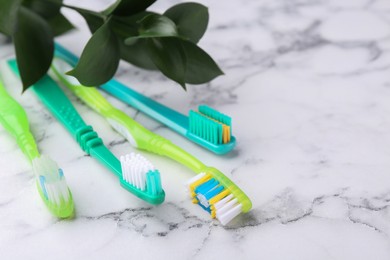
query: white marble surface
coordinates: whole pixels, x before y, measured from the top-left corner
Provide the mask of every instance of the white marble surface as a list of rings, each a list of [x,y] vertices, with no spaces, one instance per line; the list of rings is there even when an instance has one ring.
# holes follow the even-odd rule
[[[77,214],[73,221],[59,221],[51,217],[40,200],[34,186],[30,167],[13,140],[0,127],[0,259],[137,259],[218,259],[287,259],[291,260],[354,259],[390,260],[390,2],[386,0],[262,0],[222,1],[202,0],[209,8],[211,15],[209,31],[200,43],[219,63],[227,75],[201,86],[189,86],[188,93],[156,72],[147,72],[122,63],[117,78],[138,90],[184,113],[200,103],[207,103],[232,116],[238,144],[234,152],[224,157],[213,155],[119,102],[111,99],[114,103],[151,129],[189,150],[205,162],[222,170],[247,192],[253,201],[253,210],[226,228],[212,221],[206,213],[187,199],[182,183],[192,175],[189,170],[167,159],[144,153],[161,171],[167,196],[165,204],[153,208],[121,189],[113,175],[81,151],[62,127],[29,92],[20,97],[21,85],[11,78],[7,80],[15,85],[11,92],[26,108],[41,150],[55,158],[64,170],[75,199]],[[92,124],[115,154],[120,155],[134,150],[97,115],[73,98],[74,103],[88,123]],[[89,35],[81,18],[72,12],[66,12],[81,29],[58,40],[75,52],[79,54]],[[99,8],[112,1],[73,0],[68,3]],[[0,49],[0,58],[12,56],[12,47],[3,43]],[[178,1],[161,1],[152,8],[162,11]]]

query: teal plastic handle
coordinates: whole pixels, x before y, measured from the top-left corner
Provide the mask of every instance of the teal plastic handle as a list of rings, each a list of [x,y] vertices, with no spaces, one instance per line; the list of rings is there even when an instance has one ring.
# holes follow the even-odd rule
[[[149,116],[166,125],[174,130],[180,134],[186,136],[189,126],[189,122],[188,117],[157,102],[127,87],[114,79],[112,79],[104,84],[100,86],[101,89],[110,94],[114,96],[120,100],[126,103],[143,112]],[[60,45],[56,43],[56,55],[69,62],[72,66],[76,66],[79,58]]]

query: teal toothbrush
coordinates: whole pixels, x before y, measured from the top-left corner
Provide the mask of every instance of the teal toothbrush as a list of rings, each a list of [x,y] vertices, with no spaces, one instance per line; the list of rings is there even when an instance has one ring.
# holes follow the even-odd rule
[[[120,161],[111,153],[93,129],[85,123],[69,100],[55,82],[47,75],[46,75],[32,87],[35,93],[52,113],[65,127],[71,134],[85,152],[98,160],[119,178],[121,186],[138,197],[147,202],[153,204],[159,204],[163,202],[165,197],[165,193],[161,186],[160,173],[152,166],[153,165],[142,156],[133,154],[125,156],[122,156]],[[12,60],[8,62],[14,72],[19,75],[17,64],[15,60]]]
[[[232,133],[231,126],[232,128],[231,118],[207,106],[203,105],[198,107],[198,111],[191,110],[188,117],[153,100],[127,87],[114,79],[100,86],[101,89],[139,110],[158,121],[166,125],[178,133],[184,136],[193,142],[217,154],[225,154],[231,151],[236,146],[236,140]],[[73,54],[60,45],[56,43],[56,52],[67,59],[74,67],[79,59]]]
[[[16,140],[20,148],[30,161],[32,165],[38,191],[42,200],[51,213],[58,218],[71,218],[74,214],[74,204],[71,192],[68,187],[62,169],[58,168],[57,164],[46,155],[40,155],[36,143],[32,134],[29,129],[29,125],[27,116],[21,105],[8,94],[0,79],[0,122],[4,127]]]

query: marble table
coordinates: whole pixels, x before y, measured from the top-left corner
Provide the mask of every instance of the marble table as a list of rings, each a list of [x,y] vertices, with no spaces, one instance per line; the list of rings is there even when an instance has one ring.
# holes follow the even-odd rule
[[[7,76],[10,92],[25,106],[41,150],[55,159],[63,169],[73,193],[77,211],[74,219],[59,221],[50,215],[38,197],[29,165],[11,137],[0,127],[0,259],[284,259],[295,260],[350,259],[390,260],[390,2],[386,0],[229,0],[223,1],[201,0],[209,9],[211,16],[208,32],[200,43],[218,62],[226,74],[208,84],[188,87],[187,93],[157,72],[145,71],[121,62],[116,78],[146,95],[183,113],[204,102],[233,117],[234,134],[238,141],[236,149],[226,156],[217,156],[193,144],[142,114],[114,99],[108,99],[150,129],[172,140],[208,164],[219,168],[247,192],[253,201],[253,210],[224,228],[198,206],[191,204],[182,184],[193,175],[188,169],[168,159],[142,152],[161,170],[167,201],[158,207],[148,205],[120,188],[116,178],[99,164],[82,152],[64,129],[29,91],[22,95],[20,82]],[[103,119],[72,96],[72,101],[88,123],[93,124],[111,150],[117,155],[135,151],[121,136],[112,130]],[[58,38],[59,42],[79,55],[90,34],[82,18],[70,11],[65,11],[80,30]],[[70,0],[66,3],[83,7],[92,6],[98,10],[113,1]],[[2,40],[0,58],[13,56],[13,47]],[[177,0],[157,2],[151,10],[163,11]]]

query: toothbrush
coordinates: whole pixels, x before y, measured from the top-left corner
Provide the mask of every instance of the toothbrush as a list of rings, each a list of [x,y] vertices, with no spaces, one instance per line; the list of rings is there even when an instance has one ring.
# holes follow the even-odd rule
[[[113,155],[103,143],[91,126],[86,125],[81,117],[68,99],[56,83],[47,75],[46,75],[32,87],[34,91],[41,100],[47,107],[74,137],[84,151],[99,161],[116,175],[120,180],[121,186],[138,197],[147,202],[153,204],[161,204],[164,200],[165,194],[161,186],[160,174],[152,165],[150,162],[140,155],[133,154],[122,156],[120,161]],[[8,62],[13,71],[17,74],[19,74],[16,61],[12,60]]]
[[[198,107],[198,111],[191,110],[188,117],[157,102],[127,87],[114,79],[100,86],[100,88],[122,101],[130,105],[169,127],[173,130],[186,137],[193,142],[217,154],[225,154],[231,151],[235,146],[236,140],[231,131],[231,118],[207,106],[203,105]],[[79,59],[73,54],[60,45],[56,43],[56,52],[67,58],[68,62],[74,67]]]
[[[251,207],[251,202],[247,196],[230,180],[218,170],[214,168],[208,167],[191,155],[168,140],[148,130],[123,112],[112,106],[100,93],[97,89],[83,86],[74,78],[66,75],[63,73],[72,69],[71,65],[59,58],[55,58],[52,64],[52,70],[59,80],[65,85],[77,96],[93,109],[104,117],[116,131],[122,134],[134,147],[161,155],[164,155],[186,166],[199,175],[197,175],[189,181],[187,185],[194,203],[198,203],[203,208],[211,214],[213,218],[217,218],[224,226],[242,212],[248,212]]]
[[[16,101],[8,94],[0,79],[0,122],[4,127],[16,140],[20,148],[28,158],[32,165],[38,191],[42,200],[51,213],[58,218],[71,218],[74,214],[74,204],[71,192],[68,187],[62,169],[58,168],[57,164],[46,155],[40,155],[34,138],[30,130],[27,116],[25,111],[20,104]]]

